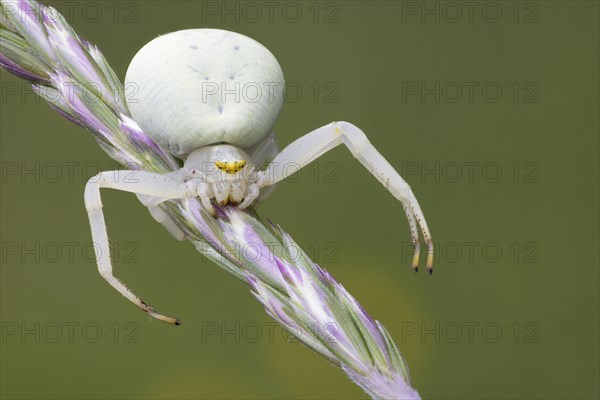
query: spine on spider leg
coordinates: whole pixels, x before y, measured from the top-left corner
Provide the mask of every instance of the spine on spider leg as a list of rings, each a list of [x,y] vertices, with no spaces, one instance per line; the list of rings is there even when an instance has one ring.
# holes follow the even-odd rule
[[[371,318],[351,295],[323,269],[309,259],[284,231],[277,227],[267,226],[254,214],[231,207],[218,208],[218,219],[206,214],[196,199],[169,202],[167,210],[201,251],[230,273],[249,284],[253,293],[271,316],[307,346],[344,370],[351,379],[373,398],[414,399],[420,396],[410,385],[407,367],[391,337],[383,325]],[[31,82],[34,87],[60,114],[91,131],[108,155],[128,168],[167,173],[179,168],[178,162],[149,138],[131,118],[125,104],[106,95],[113,92],[123,93],[122,85],[98,49],[78,36],[55,10],[30,0],[0,0],[0,67]],[[98,85],[99,91],[85,91],[90,82]]]

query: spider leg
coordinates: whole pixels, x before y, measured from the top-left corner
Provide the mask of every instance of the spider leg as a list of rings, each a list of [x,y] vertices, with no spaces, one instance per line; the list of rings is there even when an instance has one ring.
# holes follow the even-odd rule
[[[140,194],[136,194],[137,198],[143,205],[147,207],[154,220],[161,224],[176,240],[181,241],[185,239],[186,235],[169,215],[159,205],[168,199],[149,196]],[[170,177],[180,183],[179,176],[180,178],[180,170],[175,172],[164,175]]]
[[[347,122],[334,122],[309,133],[284,148],[281,153],[276,156],[266,170],[262,172],[258,183],[262,188],[280,181],[297,170],[298,166],[303,167],[338,145],[344,144],[361,163],[367,169],[403,204],[410,228],[413,243],[415,247],[415,254],[413,258],[413,268],[417,269],[420,252],[417,227],[419,227],[428,247],[427,268],[432,273],[433,259],[433,244],[425,218],[416,198],[406,182],[374,147],[369,141],[364,132],[354,125]],[[287,168],[293,164],[297,168]]]
[[[420,259],[420,251],[419,232],[414,213],[413,213],[412,209],[408,206],[404,206],[406,216],[408,221],[411,234],[412,242],[414,249],[414,253],[411,267],[412,267],[415,272],[418,272],[418,266]]]
[[[261,169],[265,163],[270,162],[281,152],[276,141],[276,136],[274,132],[272,132],[265,138],[253,146],[249,151],[257,168],[257,171]],[[277,186],[274,184],[262,189],[257,196],[252,195],[252,201],[248,201],[244,200],[242,209],[248,206],[256,199],[254,204],[258,205],[271,195]]]
[[[84,199],[89,218],[99,272],[102,277],[121,294],[147,313],[156,318],[172,324],[178,325],[179,321],[175,318],[163,315],[154,311],[153,307],[145,303],[113,275],[107,232],[102,206],[100,188],[110,188],[163,199],[177,199],[198,196],[194,186],[179,183],[167,176],[141,171],[125,171],[110,171],[102,172],[89,180],[85,188]]]
[[[255,200],[259,198],[260,194],[260,189],[258,185],[254,183],[251,183],[248,187],[246,196],[243,200],[238,206],[240,209],[244,209],[251,205]]]
[[[178,226],[172,218],[161,208],[160,204],[166,200],[162,199],[138,194],[137,196],[141,203],[147,207],[154,220],[160,223],[176,240],[181,241],[185,240],[185,234]]]
[[[210,200],[214,195],[211,190],[209,185],[203,182],[198,184],[198,194],[200,198],[201,202],[206,209],[213,217],[216,216],[216,211],[212,205]]]
[[[274,132],[273,132],[256,144],[251,147],[248,152],[252,156],[253,160],[256,165],[258,169],[262,168],[265,162],[270,162],[280,151],[279,147],[276,142],[276,136]]]

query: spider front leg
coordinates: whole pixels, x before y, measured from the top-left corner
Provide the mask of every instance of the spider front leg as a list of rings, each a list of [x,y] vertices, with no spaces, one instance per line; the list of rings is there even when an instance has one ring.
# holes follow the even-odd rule
[[[291,163],[302,168],[336,146],[344,144],[359,161],[403,204],[411,232],[412,240],[415,250],[412,267],[417,271],[420,254],[418,227],[420,229],[428,248],[427,269],[432,273],[433,261],[433,244],[425,218],[416,198],[406,182],[374,147],[363,132],[353,124],[346,122],[334,122],[309,133],[292,143],[276,156],[266,170],[262,172],[258,183],[261,188],[278,182],[297,170],[296,168],[287,168]]]
[[[110,188],[142,195],[157,197],[165,200],[172,199],[178,199],[198,196],[197,191],[194,185],[180,183],[169,176],[140,171],[125,171],[111,171],[103,172],[90,179],[85,187],[84,199],[89,218],[99,272],[102,277],[121,294],[153,317],[175,325],[180,325],[178,319],[155,312],[152,306],[145,303],[113,275],[107,231],[103,212],[100,192],[100,188]]]

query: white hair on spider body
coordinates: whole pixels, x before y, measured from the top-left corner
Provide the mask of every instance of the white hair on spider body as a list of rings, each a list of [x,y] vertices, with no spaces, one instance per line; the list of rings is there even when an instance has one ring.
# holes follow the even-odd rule
[[[133,117],[145,132],[160,145],[166,147],[173,155],[184,156],[201,147],[218,143],[228,143],[247,149],[269,134],[281,110],[283,103],[284,79],[281,67],[271,52],[257,41],[237,33],[215,29],[188,29],[160,36],[147,44],[136,54],[129,66],[126,77],[126,87],[133,91],[127,101]]]

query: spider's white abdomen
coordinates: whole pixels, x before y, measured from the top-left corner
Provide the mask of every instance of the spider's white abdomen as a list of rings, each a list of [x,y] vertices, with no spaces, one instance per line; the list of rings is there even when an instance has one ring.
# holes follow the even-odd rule
[[[281,67],[269,50],[251,38],[232,32],[213,29],[191,29],[174,32],[158,37],[144,46],[133,58],[126,75],[126,87],[131,91],[127,101],[133,117],[147,134],[174,154],[183,156],[200,147],[223,142],[246,148],[256,143],[268,134],[275,123],[283,104],[284,79]]]

